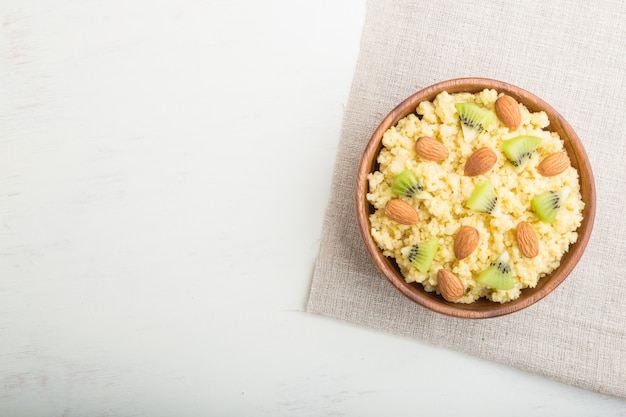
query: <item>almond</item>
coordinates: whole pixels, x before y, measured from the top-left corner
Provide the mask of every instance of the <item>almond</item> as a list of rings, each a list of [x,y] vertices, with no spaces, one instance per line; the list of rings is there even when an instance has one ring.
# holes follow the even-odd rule
[[[516,130],[520,126],[521,122],[521,116],[518,103],[515,99],[507,95],[503,95],[496,100],[495,107],[496,112],[501,121],[511,130]]]
[[[455,302],[465,294],[465,289],[463,284],[459,277],[453,273],[449,271],[444,269],[440,269],[437,274],[438,280],[439,289],[442,295],[446,300],[451,302]]]
[[[479,240],[479,234],[477,230],[473,227],[469,226],[462,226],[459,230],[455,238],[454,243],[454,248],[455,256],[460,260],[465,258],[469,256],[476,248],[478,244]]]
[[[519,248],[523,255],[529,258],[532,258],[537,256],[539,252],[539,241],[536,233],[532,226],[523,221],[518,224],[516,231],[516,236]]]
[[[480,175],[490,170],[495,164],[497,160],[497,156],[493,150],[487,147],[484,147],[477,150],[470,156],[466,162],[464,170],[465,175],[469,176],[473,176]]]
[[[415,149],[418,155],[425,159],[433,161],[440,161],[444,160],[448,157],[449,153],[448,149],[442,143],[431,137],[425,136],[418,138],[415,145]]]
[[[563,152],[556,152],[549,155],[541,161],[537,169],[542,176],[549,177],[557,175],[565,171],[570,165],[570,161],[567,155]]]
[[[408,203],[402,200],[398,199],[392,199],[386,204],[385,209],[385,214],[391,219],[401,224],[408,225],[413,225],[419,221],[419,216],[415,209]]]

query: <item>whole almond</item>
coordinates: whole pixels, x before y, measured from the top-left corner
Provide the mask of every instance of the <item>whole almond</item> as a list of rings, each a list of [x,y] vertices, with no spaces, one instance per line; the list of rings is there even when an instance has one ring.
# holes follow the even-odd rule
[[[393,199],[388,201],[385,207],[385,214],[391,219],[401,224],[408,225],[413,225],[419,221],[419,216],[415,209],[408,203],[402,200],[398,199]]]
[[[496,100],[495,107],[496,113],[500,119],[506,126],[512,130],[516,130],[520,126],[521,120],[521,116],[518,103],[515,99],[507,95],[503,95]]]
[[[442,143],[431,137],[425,136],[418,138],[415,145],[415,149],[418,155],[425,159],[433,161],[440,161],[444,160],[448,157],[449,153],[448,149]]]
[[[478,244],[479,240],[479,234],[477,230],[473,227],[469,226],[462,226],[459,230],[455,238],[454,243],[454,250],[456,258],[460,260],[465,258],[469,256],[476,248]]]
[[[519,248],[523,255],[529,258],[532,258],[537,256],[539,252],[539,241],[536,233],[532,226],[523,221],[518,224],[516,231],[516,236]]]
[[[497,160],[497,156],[493,150],[487,147],[484,147],[477,150],[470,156],[466,162],[464,170],[465,175],[469,176],[473,176],[480,175],[487,172],[493,167]]]
[[[439,289],[442,295],[447,301],[454,302],[461,298],[465,294],[465,290],[462,282],[458,276],[453,273],[449,271],[444,269],[440,269],[437,274],[438,280]]]
[[[567,155],[563,152],[556,152],[551,154],[544,158],[537,168],[539,173],[544,176],[549,177],[557,175],[565,171],[570,165],[570,161]]]

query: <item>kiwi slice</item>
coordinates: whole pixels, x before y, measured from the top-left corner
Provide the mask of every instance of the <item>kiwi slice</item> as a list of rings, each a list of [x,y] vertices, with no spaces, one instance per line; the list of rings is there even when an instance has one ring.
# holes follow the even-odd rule
[[[497,198],[493,184],[489,180],[485,180],[476,186],[466,204],[467,207],[475,211],[491,214],[494,214],[497,202]]]
[[[503,152],[508,160],[516,167],[523,167],[530,158],[537,148],[542,140],[540,137],[523,135],[522,136],[518,136],[503,142],[502,147]]]
[[[392,185],[392,193],[396,195],[411,197],[423,191],[423,187],[415,175],[410,169],[406,169],[395,178]]]
[[[438,247],[438,239],[434,238],[427,241],[422,242],[401,249],[401,253],[410,261],[413,266],[423,273],[426,273],[430,268]]]
[[[505,251],[497,260],[493,262],[483,271],[479,275],[476,279],[477,282],[487,287],[499,290],[509,290],[514,288],[514,283],[509,262],[509,255]]]
[[[566,187],[559,191],[546,191],[535,196],[531,201],[531,205],[538,218],[544,222],[551,224],[555,221],[557,213],[570,190]]]
[[[483,130],[496,120],[496,115],[491,111],[481,107],[472,102],[467,102],[465,103],[456,103],[455,106],[460,119],[463,133],[466,142],[471,142]]]

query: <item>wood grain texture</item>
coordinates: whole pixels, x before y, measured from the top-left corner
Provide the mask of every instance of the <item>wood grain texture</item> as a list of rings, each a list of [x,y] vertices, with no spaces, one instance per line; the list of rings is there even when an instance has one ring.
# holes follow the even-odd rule
[[[490,318],[509,314],[530,306],[545,297],[566,279],[580,259],[588,243],[594,225],[596,195],[593,173],[585,150],[576,133],[563,117],[550,105],[537,96],[516,86],[500,81],[483,78],[461,78],[441,82],[417,92],[406,99],[387,115],[373,133],[362,156],[358,169],[355,196],[356,214],[360,232],[368,252],[378,268],[394,287],[407,297],[421,305],[434,311],[451,316],[471,319]],[[377,169],[376,158],[382,147],[382,137],[384,132],[404,117],[413,112],[419,102],[432,101],[440,92],[445,91],[451,94],[462,92],[476,93],[486,88],[490,88],[509,95],[532,111],[545,111],[551,123],[546,129],[558,133],[564,141],[566,150],[574,167],[578,170],[582,198],[585,203],[583,214],[583,222],[578,230],[579,236],[577,240],[563,257],[559,267],[549,275],[541,279],[535,288],[524,289],[521,296],[517,299],[505,304],[494,303],[485,299],[481,299],[471,304],[457,304],[448,302],[439,295],[425,291],[420,284],[406,282],[394,260],[384,256],[371,236],[369,216],[373,210],[366,197],[369,185],[367,176]]]

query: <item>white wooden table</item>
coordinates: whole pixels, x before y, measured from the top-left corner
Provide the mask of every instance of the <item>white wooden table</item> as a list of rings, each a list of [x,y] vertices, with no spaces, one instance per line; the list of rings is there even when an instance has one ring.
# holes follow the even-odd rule
[[[303,313],[318,246],[343,113],[357,57],[366,1],[139,0],[2,0],[0,12],[0,417],[64,416],[448,416],[462,413],[466,416],[626,416],[626,402],[582,390],[446,350]]]

